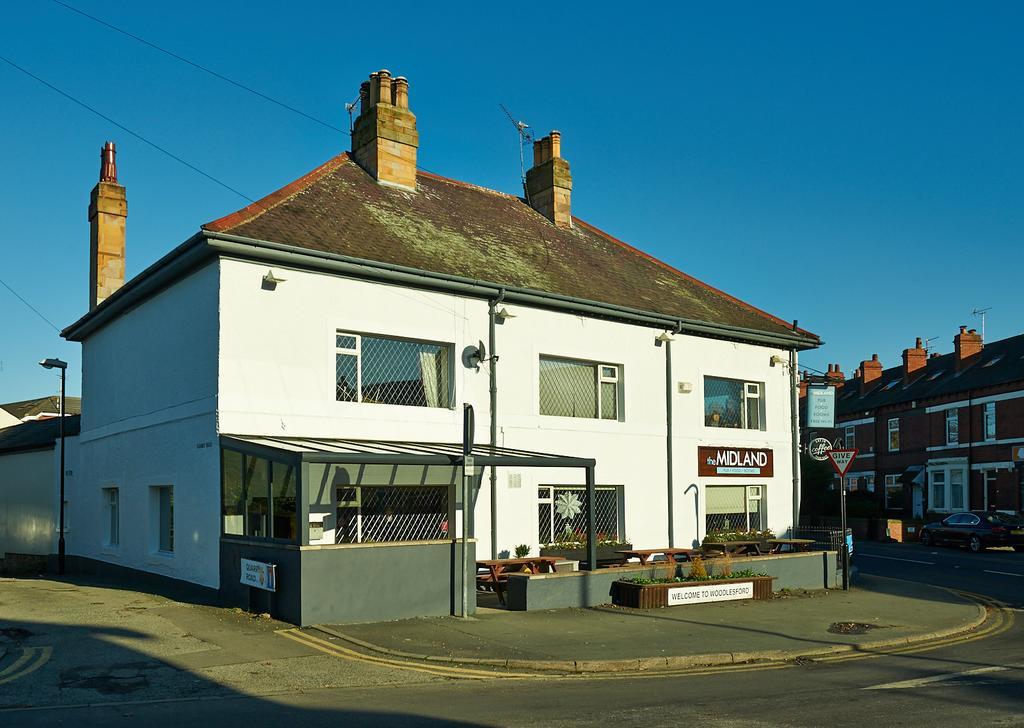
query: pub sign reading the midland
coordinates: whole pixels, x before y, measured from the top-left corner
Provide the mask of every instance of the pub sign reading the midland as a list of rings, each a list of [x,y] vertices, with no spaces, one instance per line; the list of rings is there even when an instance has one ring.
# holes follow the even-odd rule
[[[773,450],[729,447],[714,447],[698,446],[698,476],[707,476],[773,477]]]

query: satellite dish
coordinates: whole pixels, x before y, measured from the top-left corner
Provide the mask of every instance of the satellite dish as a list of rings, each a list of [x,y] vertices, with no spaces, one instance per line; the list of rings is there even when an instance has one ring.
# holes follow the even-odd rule
[[[479,369],[480,364],[487,359],[486,345],[480,340],[476,346],[468,346],[463,350],[462,357],[464,365],[469,368]]]

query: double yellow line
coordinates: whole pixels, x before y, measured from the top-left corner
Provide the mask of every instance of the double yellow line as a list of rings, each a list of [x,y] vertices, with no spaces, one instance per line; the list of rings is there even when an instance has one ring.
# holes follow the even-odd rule
[[[488,680],[514,678],[537,678],[536,674],[491,671],[479,669],[467,668],[446,664],[433,665],[425,663],[416,663],[370,655],[347,648],[335,642],[322,639],[308,632],[295,628],[277,631],[280,635],[318,651],[336,657],[381,666],[428,674],[436,676],[458,679]]]
[[[41,647],[27,647],[22,649],[22,655],[12,664],[0,672],[0,685],[14,681],[26,676],[38,669],[49,660],[52,654],[52,647],[48,646]]]
[[[456,666],[448,663],[435,665],[370,655],[343,646],[337,642],[325,640],[297,628],[278,631],[282,636],[321,652],[338,658],[455,679],[491,680],[512,678],[519,679],[618,679],[659,678],[674,676],[701,676],[725,673],[785,669],[795,667],[798,663],[792,660],[780,660],[712,666],[613,673],[515,673],[496,669],[492,671]],[[999,635],[1011,629],[1015,621],[1014,612],[1000,602],[977,594],[957,591],[956,593],[985,607],[988,613],[986,620],[979,629],[914,645],[895,645],[888,647],[806,657],[809,662],[832,663],[881,657],[896,654],[910,654],[929,651],[952,645]]]

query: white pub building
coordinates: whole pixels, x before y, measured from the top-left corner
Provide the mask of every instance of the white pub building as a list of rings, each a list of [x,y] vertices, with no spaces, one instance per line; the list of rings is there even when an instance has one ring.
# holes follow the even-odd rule
[[[553,542],[586,539],[588,506],[592,505],[591,537],[646,548],[697,545],[710,529],[790,530],[799,504],[794,402],[797,352],[820,344],[817,337],[713,288],[570,215],[571,175],[557,131],[537,142],[522,198],[416,170],[418,138],[405,79],[380,71],[363,84],[351,149],[256,203],[209,224],[130,281],[124,282],[126,197],[108,144],[91,205],[91,310],[63,333],[83,346],[83,405],[77,460],[68,490],[68,552],[80,568],[156,575],[205,587],[238,604],[264,597],[242,583],[242,560],[275,565],[275,591],[265,595],[275,615],[300,624],[456,613],[462,588],[460,538],[466,536],[467,563]],[[469,403],[476,414],[476,471],[465,512],[460,498],[464,405]]]

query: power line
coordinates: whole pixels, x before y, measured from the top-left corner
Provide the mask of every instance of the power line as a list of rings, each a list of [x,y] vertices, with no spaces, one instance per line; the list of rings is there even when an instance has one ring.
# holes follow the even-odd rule
[[[78,105],[96,115],[125,132],[218,185],[241,197],[251,203],[256,203],[256,201],[238,190],[201,169],[113,119],[93,107],[31,72],[4,56],[0,55],[0,60]]]
[[[56,4],[160,52],[247,92],[332,130],[347,133],[351,133],[344,129],[340,128],[253,88],[143,38],[59,0],[50,0]]]
[[[39,317],[48,324],[56,331],[60,334],[60,329],[51,321],[46,317],[23,297],[7,284],[4,280],[0,279],[0,283]]]
[[[299,116],[333,131],[338,131],[351,136],[352,130],[342,128],[306,113],[294,106],[252,87],[216,72],[191,59],[185,57],[134,34],[74,6],[60,0],[49,0],[53,3],[85,17],[102,26],[180,61],[217,79],[248,92]],[[349,125],[351,125],[351,114],[356,105],[357,100],[344,104],[349,114]],[[415,168],[440,176],[444,176],[418,164]]]

